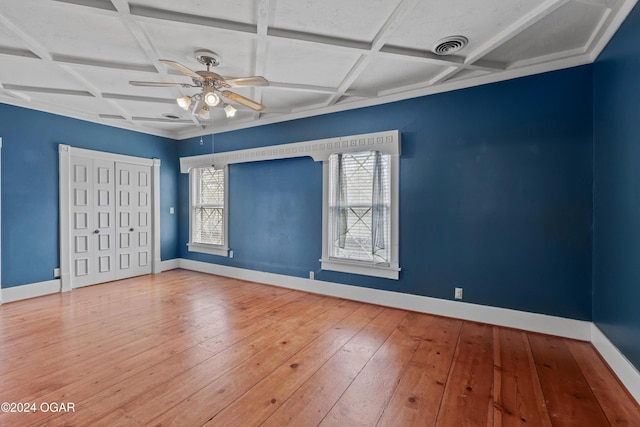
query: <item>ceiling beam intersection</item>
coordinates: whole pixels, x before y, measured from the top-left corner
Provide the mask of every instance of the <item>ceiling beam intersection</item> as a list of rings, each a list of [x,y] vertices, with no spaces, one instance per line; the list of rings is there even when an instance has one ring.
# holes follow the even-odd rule
[[[371,43],[369,50],[359,58],[338,87],[336,93],[333,94],[326,103],[326,106],[334,105],[340,100],[351,86],[363,73],[373,58],[384,46],[388,40],[400,26],[402,22],[421,0],[402,0],[393,12],[379,30]]]

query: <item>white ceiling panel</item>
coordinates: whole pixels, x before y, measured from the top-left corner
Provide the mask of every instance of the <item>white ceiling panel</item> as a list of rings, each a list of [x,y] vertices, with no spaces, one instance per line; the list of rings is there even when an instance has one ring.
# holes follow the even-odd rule
[[[10,0],[11,6],[7,12],[7,16],[25,36],[34,40],[51,54],[88,58],[96,60],[128,62],[139,64],[148,63],[148,59],[119,15],[114,12],[109,12],[99,9],[78,6],[55,1],[29,0],[14,1]]]
[[[268,40],[268,45],[265,63],[265,77],[276,82],[295,84],[303,84],[330,87],[337,87],[343,80],[360,57],[358,53],[347,50],[334,50],[321,45],[276,38]]]
[[[377,93],[378,92],[391,89],[395,87],[401,87],[421,83],[428,82],[444,70],[446,67],[430,63],[413,61],[395,56],[384,56],[380,55],[371,61],[355,82],[350,87],[351,90]]]
[[[7,27],[3,25],[0,25],[0,55],[3,51],[3,48],[9,48],[15,50],[30,50],[26,42],[25,42],[17,35]]]
[[[499,60],[511,63],[518,61],[530,61],[534,58],[585,48],[590,39],[583,36],[587,34],[594,34],[599,28],[600,22],[604,19],[607,9],[598,6],[577,2],[569,2],[544,18],[534,24],[486,56],[490,60]]]
[[[0,5],[0,98],[3,102],[179,139],[295,118],[409,98],[593,62],[638,0],[368,0],[215,0],[1,0]],[[245,106],[226,100],[240,109],[235,117],[227,118],[220,106],[212,109],[210,120],[202,120],[177,106],[176,98],[187,95],[195,102],[208,91],[235,97]],[[433,51],[436,41],[456,34],[469,39],[457,52],[440,55]],[[220,58],[220,64],[206,72],[207,57]],[[230,81],[224,78],[257,76],[264,76],[270,86],[260,88],[267,82],[258,78]],[[212,51],[199,63],[194,52],[204,49]],[[164,115],[178,115],[181,121],[170,122]],[[146,82],[145,86],[130,86],[132,80]]]
[[[309,0],[278,0],[272,23],[273,27],[283,29],[340,38],[371,42],[378,33],[401,0],[379,0],[361,1],[327,0],[323,1]]]

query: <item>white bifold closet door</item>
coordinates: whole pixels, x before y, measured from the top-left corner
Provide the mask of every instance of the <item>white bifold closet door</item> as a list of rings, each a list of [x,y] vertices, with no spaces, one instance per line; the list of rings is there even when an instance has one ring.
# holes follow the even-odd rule
[[[71,174],[70,178],[71,252],[71,272],[73,288],[151,273],[151,223],[152,219],[151,188],[151,167],[75,156],[71,156],[70,161]]]

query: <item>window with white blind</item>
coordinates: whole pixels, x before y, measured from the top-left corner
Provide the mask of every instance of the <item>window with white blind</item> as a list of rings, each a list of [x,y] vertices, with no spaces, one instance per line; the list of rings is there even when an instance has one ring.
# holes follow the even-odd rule
[[[325,164],[324,178],[325,192],[322,269],[397,279],[399,270],[398,266],[397,181],[398,165],[397,156],[383,154],[378,151],[333,153]]]
[[[228,256],[228,245],[227,241],[228,231],[228,213],[227,168],[221,169],[215,169],[211,167],[203,167],[190,170],[190,239],[188,246],[190,251],[201,252],[224,256]]]

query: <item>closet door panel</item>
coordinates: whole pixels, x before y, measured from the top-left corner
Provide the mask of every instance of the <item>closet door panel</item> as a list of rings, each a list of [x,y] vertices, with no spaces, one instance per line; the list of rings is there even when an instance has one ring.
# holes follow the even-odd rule
[[[70,221],[71,229],[71,274],[74,287],[78,287],[113,280],[115,276],[114,262],[115,250],[113,242],[115,227],[114,220],[113,185],[114,163],[81,157],[71,156],[71,175],[70,179],[71,191]]]
[[[116,163],[116,175],[119,179],[116,183],[116,190],[118,201],[116,208],[117,216],[119,220],[116,231],[119,245],[118,250],[119,257],[118,274],[119,278],[128,277],[151,273],[151,249],[150,244],[151,222],[151,205],[150,201],[151,193],[151,167],[124,163]]]

